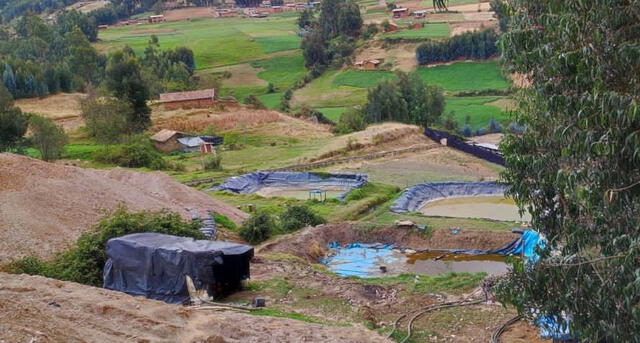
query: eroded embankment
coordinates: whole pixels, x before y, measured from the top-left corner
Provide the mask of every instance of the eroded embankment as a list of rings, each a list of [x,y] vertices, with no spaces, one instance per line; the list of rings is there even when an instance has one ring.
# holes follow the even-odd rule
[[[352,223],[337,223],[305,228],[298,233],[280,237],[257,248],[257,253],[285,253],[300,257],[313,262],[327,254],[328,243],[335,242],[344,245],[357,242],[364,243],[379,243],[417,250],[424,249],[495,249],[503,246],[518,238],[514,233],[503,231],[489,231],[459,230],[455,236],[448,230],[433,230],[427,233],[422,233],[416,230],[399,229],[390,227],[374,229],[366,229]]]

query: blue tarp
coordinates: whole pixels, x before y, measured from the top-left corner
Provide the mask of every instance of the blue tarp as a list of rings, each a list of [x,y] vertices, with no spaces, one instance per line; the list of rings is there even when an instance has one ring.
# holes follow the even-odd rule
[[[338,174],[303,172],[276,172],[260,171],[229,178],[224,183],[213,187],[209,190],[223,190],[241,194],[249,194],[254,193],[264,187],[275,187],[308,188],[312,189],[326,187],[344,188],[347,191],[338,198],[342,199],[352,188],[359,188],[367,184],[368,179],[366,174]]]
[[[413,186],[405,190],[397,200],[391,205],[390,209],[392,212],[401,213],[417,211],[424,206],[427,202],[450,197],[483,196],[498,196],[503,195],[507,187],[506,185],[493,182],[433,182],[431,183],[424,183]]]
[[[353,243],[341,249],[339,244],[335,243],[330,243],[330,248],[336,251],[336,254],[327,259],[320,261],[325,264],[331,263],[331,270],[337,274],[344,277],[356,276],[363,278],[371,276],[383,261],[382,265],[394,262],[399,258],[393,256],[392,245],[369,244]]]

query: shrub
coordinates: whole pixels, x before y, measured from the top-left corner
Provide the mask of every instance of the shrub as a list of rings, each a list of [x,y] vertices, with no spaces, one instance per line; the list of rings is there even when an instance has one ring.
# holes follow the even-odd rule
[[[277,227],[273,217],[269,213],[260,211],[249,218],[245,221],[239,232],[239,234],[243,239],[251,244],[258,244],[268,239],[276,231]]]
[[[281,228],[286,232],[291,232],[296,231],[306,226],[314,226],[326,223],[326,220],[312,211],[309,207],[302,205],[297,206],[289,206],[280,216]]]
[[[274,93],[275,93],[276,89],[273,83],[269,82],[267,88],[266,92],[269,94]]]
[[[458,122],[455,120],[454,115],[455,114],[452,110],[444,119],[443,121],[443,125],[447,130],[452,131],[457,131],[458,127]]]
[[[63,130],[50,119],[48,118],[37,115],[33,115],[29,118],[30,122],[29,127],[32,133],[31,140],[32,144],[40,153],[43,160],[48,161],[53,159],[60,158],[64,150],[64,147],[67,141],[67,137]]]
[[[250,94],[252,95],[248,95],[244,100],[244,103],[248,105],[253,109],[265,109],[266,107],[254,94]]]
[[[97,150],[94,155],[94,160],[97,162],[113,164],[123,167],[132,167],[130,168],[146,167],[155,170],[163,169],[167,165],[162,156],[154,147],[148,138],[141,136],[134,136],[126,143],[121,145],[107,146]]]
[[[481,136],[487,134],[487,131],[483,128],[476,128],[475,133],[476,136]]]
[[[221,170],[222,168],[222,163],[221,165],[222,158],[220,154],[212,154],[210,155],[204,159],[203,164],[203,169],[206,170]]]
[[[99,143],[116,143],[120,142],[123,136],[131,131],[129,127],[129,120],[133,115],[133,107],[127,101],[111,98],[98,98],[92,97],[81,102],[81,114],[86,124],[86,127],[89,135],[96,138]]]
[[[355,108],[350,108],[341,115],[338,123],[336,127],[336,132],[341,134],[345,134],[357,131],[365,130],[366,124],[364,116],[360,110]]]
[[[9,263],[8,271],[18,273],[31,273],[67,281],[71,281],[98,287],[102,286],[102,279],[103,269],[107,259],[105,249],[106,243],[109,239],[133,233],[148,232],[153,232],[179,236],[190,237],[197,239],[205,239],[204,235],[199,231],[198,224],[194,222],[186,222],[182,220],[179,214],[166,211],[152,212],[146,211],[134,213],[128,212],[125,207],[121,207],[104,217],[100,221],[92,230],[81,235],[77,241],[76,246],[58,255],[50,262],[43,262],[36,258],[29,257]]]
[[[472,135],[472,130],[469,124],[465,124],[462,129],[461,132],[465,137],[471,137]]]
[[[493,118],[492,118],[489,123],[488,127],[489,133],[501,133],[503,130],[502,126]]]

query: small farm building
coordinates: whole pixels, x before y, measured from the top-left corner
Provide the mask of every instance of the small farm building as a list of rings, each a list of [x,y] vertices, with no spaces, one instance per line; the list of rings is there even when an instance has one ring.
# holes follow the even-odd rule
[[[148,21],[150,22],[148,23],[153,23],[164,22],[165,20],[165,16],[163,15],[150,15]]]
[[[393,18],[401,18],[408,17],[409,15],[409,9],[407,8],[395,8],[397,9],[393,9],[392,12]]]
[[[223,144],[223,138],[216,136],[196,136],[177,131],[164,129],[149,138],[154,142],[154,146],[160,151],[165,152],[181,151],[182,152],[194,152],[203,151],[202,146],[209,145],[209,148],[205,147],[205,152],[212,152],[212,147]]]
[[[369,60],[364,63],[364,69],[366,70],[370,70],[377,69],[381,62],[380,60]]]
[[[163,104],[165,109],[169,110],[195,108],[205,108],[214,106],[215,102],[215,89],[207,89],[205,90],[188,91],[182,92],[164,93],[160,94],[160,100],[159,102]]]
[[[425,10],[417,10],[419,11],[414,11],[413,14],[415,18],[425,18],[426,16],[427,11]]]

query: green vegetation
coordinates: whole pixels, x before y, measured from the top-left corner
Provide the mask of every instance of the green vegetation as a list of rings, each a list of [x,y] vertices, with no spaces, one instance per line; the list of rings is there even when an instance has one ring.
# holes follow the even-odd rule
[[[102,218],[99,223],[88,232],[84,233],[78,238],[76,246],[57,255],[53,260],[45,262],[33,257],[29,257],[13,261],[5,267],[6,271],[13,273],[25,273],[33,275],[41,275],[66,281],[71,281],[98,287],[102,286],[102,272],[107,259],[105,249],[106,243],[109,239],[133,233],[146,232],[153,232],[203,239],[204,237],[194,222],[184,222],[178,214],[166,211],[154,212],[138,212],[134,213],[128,212],[126,208],[121,207]]]
[[[497,61],[487,61],[483,62],[460,62],[449,65],[443,65],[426,68],[418,68],[417,72],[424,81],[428,84],[435,84],[441,87],[446,91],[480,90],[491,89],[506,89],[509,84],[502,74]]]
[[[361,71],[350,69],[339,74],[332,80],[332,85],[336,87],[346,86],[351,87],[366,88],[370,88],[374,87],[383,80],[390,80],[394,81],[397,80],[397,76],[393,73],[384,71]]]
[[[257,244],[266,240],[276,234],[294,232],[306,226],[314,226],[325,223],[325,219],[314,213],[307,205],[294,205],[287,206],[277,219],[269,212],[262,209],[245,221],[238,234],[248,242],[252,244]]]
[[[334,122],[338,122],[341,116],[345,111],[348,108],[344,107],[327,107],[323,108],[316,108],[315,110],[319,111],[320,112],[328,119]]]
[[[105,146],[99,149],[94,152],[94,159],[96,162],[134,168],[145,167],[156,170],[165,168],[166,164],[161,154],[155,148],[149,139],[143,136],[134,136],[125,143],[120,145]]]
[[[300,53],[297,52],[294,54],[256,61],[251,63],[252,67],[261,68],[265,69],[257,74],[258,77],[268,82],[273,84],[278,91],[283,91],[291,87],[305,76],[306,72],[304,65],[304,59]]]
[[[519,205],[530,209],[536,229],[545,236],[546,245],[534,263],[516,263],[501,288],[503,299],[515,305],[519,313],[527,317],[537,314],[570,321],[571,337],[584,342],[639,342],[640,310],[638,306],[640,228],[640,87],[637,74],[640,64],[636,48],[640,43],[640,36],[636,33],[638,2],[602,1],[584,3],[579,0],[552,1],[509,0],[509,30],[503,34],[503,55],[509,70],[527,75],[531,84],[529,91],[518,94],[519,109],[517,123],[528,125],[521,135],[508,135],[503,144],[506,166],[502,179],[510,185],[509,192]]]
[[[51,119],[37,115],[30,115],[29,120],[29,128],[31,132],[30,141],[34,148],[39,151],[41,158],[45,161],[49,161],[55,159],[60,158],[64,151],[64,147],[68,140],[68,138],[63,130],[52,121]]]
[[[411,293],[436,293],[445,291],[449,293],[458,294],[464,293],[478,286],[480,282],[486,277],[486,273],[478,273],[474,274],[466,273],[448,273],[431,277],[426,275],[406,274],[402,274],[394,277],[376,278],[354,278],[364,283],[384,285],[402,285],[406,287],[405,291]]]
[[[424,43],[417,47],[416,52],[418,63],[422,65],[435,62],[446,62],[464,58],[465,59],[478,59],[482,60],[499,55],[497,44],[498,37],[493,28],[480,31],[465,32],[441,42],[435,41],[431,41]]]
[[[391,40],[400,39],[413,40],[417,40],[431,38],[436,38],[449,37],[450,33],[450,28],[449,24],[445,23],[438,23],[436,24],[425,24],[423,28],[417,29],[413,29],[402,31],[384,34],[383,39]]]
[[[497,106],[490,104],[499,98],[493,97],[449,97],[446,99],[445,112],[446,113],[454,112],[454,119],[461,126],[465,124],[465,118],[469,117],[470,119],[469,125],[470,125],[472,129],[486,127],[492,118],[504,124],[510,119],[509,114]]]
[[[135,26],[114,28],[100,32],[99,38],[103,41],[97,45],[104,50],[110,50],[127,45],[131,46],[136,53],[141,54],[146,46],[147,42],[153,33],[161,38],[161,48],[168,49],[180,46],[186,46],[194,52],[195,62],[198,69],[206,69],[213,66],[235,64],[260,59],[270,53],[297,49],[299,45],[299,38],[294,34],[295,26],[293,18],[276,17],[257,22],[240,18],[194,19],[189,21],[169,22],[145,25],[143,33],[139,32],[141,28]]]
[[[2,83],[0,83],[0,152],[6,151],[10,151],[17,148],[20,149],[22,145],[23,138],[28,128],[29,120],[28,116],[22,113],[21,109],[15,106],[13,97]]]

